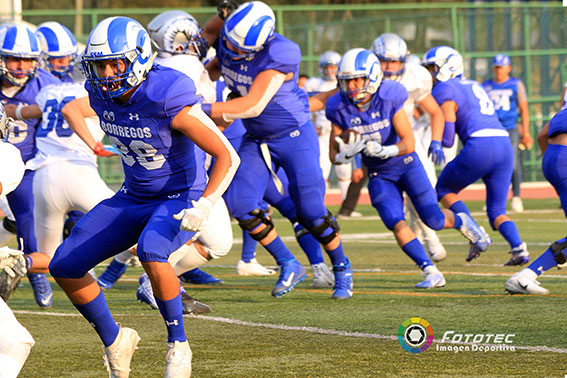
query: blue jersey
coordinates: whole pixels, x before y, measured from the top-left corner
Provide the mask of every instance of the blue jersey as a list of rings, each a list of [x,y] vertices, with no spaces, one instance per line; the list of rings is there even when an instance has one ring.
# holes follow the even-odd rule
[[[552,137],[559,134],[567,133],[567,109],[563,109],[552,118],[549,123],[548,137]]]
[[[16,120],[12,122],[10,131],[8,141],[16,146],[20,151],[22,155],[22,159],[26,162],[35,156],[36,151],[35,138],[35,134],[38,126],[43,119],[40,118],[23,121]],[[19,105],[32,105],[36,103],[36,97],[42,88],[48,85],[60,83],[60,80],[50,73],[40,68],[37,76],[33,80],[29,80],[13,97],[9,97],[0,91],[0,98],[3,103]]]
[[[274,32],[273,37],[266,42],[263,49],[255,54],[253,58],[249,60],[243,59],[233,60],[224,53],[222,49],[217,49],[219,65],[227,86],[231,90],[243,96],[247,94],[254,79],[260,72],[268,70],[275,70],[285,74],[293,73],[295,78],[284,82],[259,116],[242,120],[249,134],[259,138],[263,138],[281,135],[307,123],[310,118],[308,99],[306,93],[298,87],[297,82],[301,53],[299,45]]]
[[[189,190],[204,190],[206,183],[206,172],[204,167],[205,153],[183,134],[171,128],[172,119],[185,107],[194,105],[198,100],[194,83],[188,76],[174,69],[156,65],[149,72],[146,78],[139,86],[126,104],[118,104],[111,100],[101,99],[95,96],[87,84],[91,106],[99,116],[101,125],[110,140],[121,153],[125,177],[125,187],[128,193],[142,197],[160,197],[169,193],[177,193]]]
[[[372,97],[370,106],[366,111],[362,111],[339,93],[329,98],[326,104],[326,117],[334,124],[345,130],[351,129],[360,133],[365,140],[374,140],[384,145],[393,145],[400,141],[400,139],[395,130],[392,124],[392,120],[395,113],[402,109],[405,102],[408,97],[408,93],[404,86],[395,81],[385,80],[381,84],[378,90]],[[393,157],[385,160],[363,155],[363,162],[371,171],[381,168],[393,166],[403,161],[403,156]]]
[[[435,85],[432,91],[433,96],[439,105],[449,101],[454,101],[458,107],[456,114],[456,131],[463,143],[465,143],[473,133],[484,129],[491,129],[504,130],[504,129],[496,114],[493,102],[480,84],[476,81],[458,78],[454,78],[445,82],[441,82]]]
[[[483,86],[494,103],[497,114],[498,117],[505,129],[513,129],[516,127],[516,123],[518,116],[518,94],[521,89],[525,93],[521,80],[516,78],[510,78],[503,83],[497,83],[492,80],[489,80],[483,83]]]

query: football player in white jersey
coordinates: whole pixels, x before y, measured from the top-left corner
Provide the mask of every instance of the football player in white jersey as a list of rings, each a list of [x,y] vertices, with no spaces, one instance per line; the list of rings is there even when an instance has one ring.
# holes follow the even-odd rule
[[[306,81],[304,90],[310,95],[335,89],[337,85],[336,75],[338,70],[338,65],[341,59],[341,55],[337,52],[333,51],[325,51],[321,56],[319,62],[319,68],[320,76],[311,78]],[[310,113],[314,125],[315,125],[319,140],[320,152],[320,163],[327,186],[332,165],[329,158],[329,137],[331,130],[331,124],[325,115],[325,109]],[[334,166],[342,199],[345,199],[351,181],[352,169],[352,165],[346,164]]]
[[[24,364],[35,342],[30,333],[18,322],[13,313],[4,301],[0,297],[0,377],[16,378]],[[0,141],[0,157],[2,161],[10,163],[3,165],[0,171],[0,197],[2,198],[17,187],[24,174],[25,167],[19,150],[11,144]],[[22,276],[26,273],[25,262],[22,252],[3,247],[0,251],[0,269],[12,276]],[[0,139],[4,139],[8,126],[8,121],[3,107],[0,102]]]
[[[440,141],[442,137],[444,119],[441,109],[431,94],[432,86],[431,75],[423,66],[405,62],[408,55],[407,45],[404,40],[396,34],[386,33],[375,39],[372,49],[379,59],[385,79],[393,80],[401,83],[410,94],[404,105],[404,110],[413,127],[416,143],[415,150],[423,165],[432,185],[435,186],[437,180],[434,163],[439,164],[443,163],[444,157]],[[412,203],[408,201],[408,208],[410,216],[410,226],[417,236],[422,239],[433,261],[437,262],[446,258],[446,252],[435,231],[425,225],[419,217]],[[436,149],[432,151],[429,145],[424,145],[422,136],[423,130],[418,131],[418,125],[415,121],[414,111],[417,106],[430,116],[433,145]],[[428,158],[428,149],[433,161]]]

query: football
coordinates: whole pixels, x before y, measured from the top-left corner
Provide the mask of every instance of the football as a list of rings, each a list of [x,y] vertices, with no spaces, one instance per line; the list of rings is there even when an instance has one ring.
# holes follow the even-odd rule
[[[337,135],[346,145],[349,141],[349,139],[351,134],[355,134],[355,136],[359,134],[356,130],[350,129],[348,129],[343,131],[338,135]],[[337,145],[336,141],[332,141],[334,142],[337,149],[338,149],[338,145]]]

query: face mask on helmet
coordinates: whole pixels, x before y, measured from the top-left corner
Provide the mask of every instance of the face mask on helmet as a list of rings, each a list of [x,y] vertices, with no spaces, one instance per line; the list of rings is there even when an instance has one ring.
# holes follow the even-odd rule
[[[322,78],[326,81],[336,80],[336,75],[338,71],[338,65],[341,59],[341,55],[334,51],[325,51],[321,56],[319,63],[319,70]]]
[[[257,52],[261,50],[268,39],[272,36],[275,25],[275,15],[269,6],[260,1],[245,2],[225,20],[221,33],[221,38],[219,42],[220,48],[227,57],[233,60],[248,59],[252,59]]]
[[[350,50],[344,55],[339,65],[339,70],[337,77],[339,84],[339,88],[342,96],[354,104],[359,104],[365,101],[377,91],[380,85],[383,76],[378,59],[371,51],[359,48]]]
[[[439,82],[443,82],[463,75],[463,57],[454,49],[447,46],[437,46],[426,53],[422,61],[422,65],[427,68],[435,80]]]
[[[200,36],[200,29],[196,20],[189,14],[182,11],[174,10],[165,12],[152,19],[148,25],[148,31],[151,38],[158,51],[173,55],[186,54],[204,57],[208,49],[208,44],[207,40]]]
[[[387,69],[385,68],[389,66],[388,64],[382,65],[384,76],[388,77],[401,75],[404,71],[404,65],[408,53],[407,46],[404,40],[396,34],[390,33],[385,33],[378,37],[373,43],[372,50],[381,62],[399,62],[399,64],[391,65],[397,68]]]
[[[90,34],[82,60],[83,67],[88,84],[87,88],[100,98],[117,98],[142,82],[151,68],[154,56],[151,49],[150,37],[143,27],[136,21],[127,17],[111,17],[100,22]]]
[[[67,76],[72,76],[73,72],[73,68],[76,62],[78,49],[76,41],[72,33],[64,26],[56,22],[47,22],[38,26],[36,34],[41,47],[41,57],[40,61],[43,67],[48,70],[56,76],[60,78]]]
[[[39,44],[33,32],[23,25],[14,25],[0,30],[0,71],[3,79],[13,85],[22,87],[30,80],[36,77],[40,52]]]

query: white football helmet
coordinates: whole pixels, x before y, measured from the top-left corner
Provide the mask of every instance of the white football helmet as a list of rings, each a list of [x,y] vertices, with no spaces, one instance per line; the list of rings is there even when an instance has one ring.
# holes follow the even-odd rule
[[[50,21],[40,24],[35,34],[40,43],[41,51],[41,63],[43,67],[58,77],[62,78],[68,75],[72,75],[73,67],[76,61],[78,49],[77,43],[73,35],[68,28],[57,22]],[[60,58],[70,56],[69,64],[64,66],[54,66],[51,62],[51,58]]]
[[[406,63],[409,64],[421,65],[421,59],[420,57],[414,54],[409,54],[406,58]]]
[[[178,10],[171,10],[159,14],[148,23],[148,31],[151,38],[159,53],[164,53],[173,55],[184,54],[195,55],[201,57],[205,55],[208,48],[208,44],[206,40],[200,36],[200,28],[195,18],[186,12]]]
[[[360,48],[356,48],[348,51],[344,54],[340,62],[337,77],[341,94],[355,104],[362,102],[377,91],[383,78],[383,74],[381,70],[379,61],[375,54],[368,50]],[[348,80],[361,77],[366,78],[363,88],[359,89],[349,90],[348,85]]]
[[[268,39],[272,36],[275,26],[275,16],[271,8],[261,1],[254,1],[241,4],[225,21],[221,33],[220,47],[231,59],[251,59],[255,53],[261,50]],[[240,51],[236,52],[232,50],[227,46],[227,42]]]
[[[40,49],[38,41],[35,35],[30,29],[23,25],[14,25],[0,30],[0,73],[3,79],[16,86],[24,86],[28,80],[33,79],[37,74],[37,70],[40,54]],[[8,69],[6,62],[7,57],[26,59],[32,59],[32,64],[31,68],[27,70],[13,69]]]
[[[151,40],[145,29],[136,21],[127,17],[110,17],[101,21],[90,33],[82,59],[82,63],[89,86],[87,88],[100,98],[114,98],[120,96],[130,89],[140,84],[145,78],[152,66],[154,56],[152,53]],[[115,76],[105,77],[98,77],[97,62],[115,59],[116,67],[120,67],[119,63],[122,61],[125,67],[124,72],[118,72]]]
[[[446,81],[459,76],[463,74],[463,59],[459,52],[452,48],[447,46],[438,46],[427,51],[422,61],[422,65],[426,67],[437,81],[442,82]]]
[[[337,69],[341,59],[341,55],[337,52],[333,51],[325,51],[321,56],[319,62],[319,69],[321,76],[323,80],[328,81],[335,80],[336,76]],[[332,69],[333,66],[337,68]]]
[[[380,61],[398,61],[405,62],[408,54],[407,44],[402,38],[395,34],[391,33],[384,33],[374,40],[372,47],[372,50],[376,55]],[[383,72],[387,76],[395,76],[403,74],[403,64],[402,69],[397,72]]]

